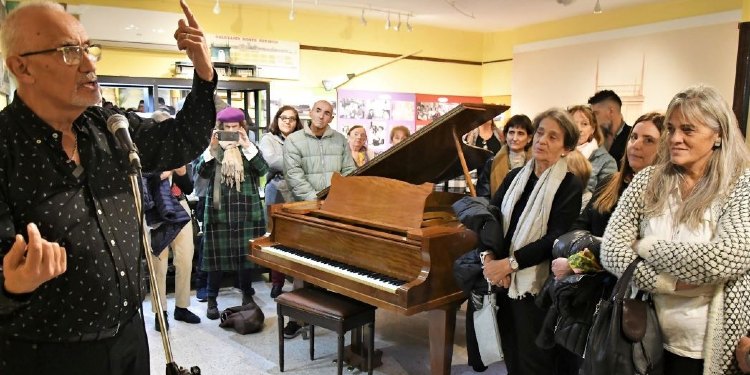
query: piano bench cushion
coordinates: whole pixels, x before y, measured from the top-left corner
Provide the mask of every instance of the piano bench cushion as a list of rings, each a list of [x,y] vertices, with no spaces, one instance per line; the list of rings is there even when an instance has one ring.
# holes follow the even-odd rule
[[[309,313],[321,316],[330,319],[345,319],[370,311],[375,311],[375,307],[347,297],[345,296],[322,290],[310,288],[303,288],[284,293],[275,299],[277,304],[286,306]]]

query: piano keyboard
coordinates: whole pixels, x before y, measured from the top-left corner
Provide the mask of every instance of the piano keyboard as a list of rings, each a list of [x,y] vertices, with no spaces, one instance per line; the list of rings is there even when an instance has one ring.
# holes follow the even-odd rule
[[[262,251],[297,263],[301,263],[360,283],[365,284],[384,291],[395,294],[397,289],[407,282],[384,275],[333,260],[281,245],[269,246],[260,247]]]

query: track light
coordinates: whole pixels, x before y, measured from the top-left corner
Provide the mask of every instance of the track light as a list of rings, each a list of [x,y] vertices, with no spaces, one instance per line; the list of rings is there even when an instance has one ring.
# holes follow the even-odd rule
[[[385,30],[389,30],[391,25],[390,18],[390,11],[387,13],[387,17],[385,25]]]
[[[595,5],[593,13],[598,14],[602,13],[602,8],[600,2],[600,0],[597,0]]]
[[[364,26],[368,25],[367,24],[367,20],[365,18],[365,10],[363,7],[361,14],[361,24]]]
[[[401,28],[401,15],[399,12],[398,17],[398,22],[396,26],[394,26],[394,30],[397,31],[399,31]]]
[[[294,0],[291,0],[291,9],[289,15],[289,20],[291,21],[295,20],[295,15]]]
[[[220,14],[221,10],[219,2],[219,0],[216,0],[215,4],[212,10],[214,14]]]
[[[410,24],[409,19],[410,21],[410,16],[411,15],[407,16],[406,24],[407,30],[408,32],[412,32],[412,30],[413,30],[411,25]]]

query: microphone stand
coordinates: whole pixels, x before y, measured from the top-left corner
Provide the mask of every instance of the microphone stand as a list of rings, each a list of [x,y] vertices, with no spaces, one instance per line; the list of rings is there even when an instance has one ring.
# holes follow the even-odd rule
[[[170,341],[168,336],[166,322],[163,312],[163,303],[161,300],[155,273],[152,257],[153,252],[146,234],[146,225],[142,208],[142,204],[141,183],[142,177],[140,161],[136,150],[131,150],[128,157],[131,167],[128,173],[135,202],[136,213],[138,218],[140,238],[141,244],[144,251],[149,273],[152,301],[157,311],[155,315],[160,327],[160,333],[165,354],[167,375],[200,375],[201,372],[198,366],[193,366],[188,370],[179,366],[174,362],[172,354]]]

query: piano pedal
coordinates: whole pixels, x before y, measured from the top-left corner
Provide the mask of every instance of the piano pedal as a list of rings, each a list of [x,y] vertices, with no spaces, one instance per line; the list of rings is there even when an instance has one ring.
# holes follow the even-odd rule
[[[301,328],[301,332],[303,340],[308,340],[309,338],[309,330],[310,326],[306,324]]]

